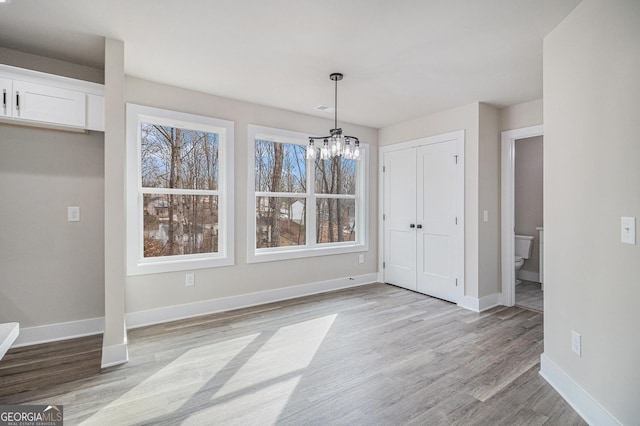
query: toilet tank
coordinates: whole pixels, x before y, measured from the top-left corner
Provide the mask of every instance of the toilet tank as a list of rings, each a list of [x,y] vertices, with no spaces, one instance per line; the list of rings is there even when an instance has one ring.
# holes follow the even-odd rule
[[[519,256],[524,259],[528,259],[531,257],[534,237],[526,235],[515,235],[515,241],[514,252],[515,256]]]

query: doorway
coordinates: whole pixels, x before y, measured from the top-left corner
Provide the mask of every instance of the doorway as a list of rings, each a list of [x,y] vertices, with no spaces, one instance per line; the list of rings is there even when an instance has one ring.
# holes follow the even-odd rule
[[[464,224],[463,217],[464,195],[463,132],[456,132],[449,134],[436,136],[394,146],[381,148],[382,178],[382,240],[383,278],[385,282],[456,303],[460,300],[463,293],[464,249]]]
[[[502,215],[501,226],[501,240],[502,256],[501,260],[502,282],[501,304],[508,306],[516,305],[516,273],[514,265],[515,251],[515,236],[518,231],[521,235],[528,231],[534,239],[531,256],[523,262],[530,265],[534,262],[540,262],[542,255],[540,248],[540,232],[522,224],[522,218],[519,218],[519,230],[516,226],[516,143],[526,143],[525,141],[536,141],[535,137],[543,137],[543,125],[502,132],[501,140],[501,211]],[[522,297],[527,289],[535,292],[536,286],[540,287],[537,281],[542,281],[539,274],[531,271],[523,270],[517,274],[523,278],[524,287]],[[541,310],[542,306],[533,301],[528,301],[524,303],[533,303],[531,308]],[[541,223],[532,228],[542,227]]]

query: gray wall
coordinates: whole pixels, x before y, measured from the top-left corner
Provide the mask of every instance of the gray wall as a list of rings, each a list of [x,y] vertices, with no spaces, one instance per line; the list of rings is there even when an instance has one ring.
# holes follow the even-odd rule
[[[640,44],[640,3],[636,0],[585,0],[544,40],[544,106],[545,146],[544,153],[545,299],[544,354],[621,423],[627,425],[637,424],[640,417],[640,343],[638,328],[640,321],[640,245],[621,244],[620,218],[625,215],[640,218],[640,139]],[[571,330],[582,334],[583,354],[579,357],[571,351]]]
[[[22,328],[104,316],[104,214],[103,210],[104,178],[104,136],[99,132],[85,134],[27,127],[0,123],[0,197],[2,204],[0,211],[0,322],[19,322]],[[0,63],[94,82],[103,79],[101,70],[28,54],[0,47]],[[81,222],[67,222],[67,206],[81,207]]]
[[[539,273],[539,233],[535,228],[543,225],[543,136],[523,139],[516,140],[515,145],[515,233],[519,235],[529,235],[534,237],[534,244],[531,258],[525,261],[522,270]]]
[[[249,185],[247,181],[248,167],[254,164],[247,159],[247,124],[254,124],[314,134],[325,134],[332,126],[331,120],[219,97],[130,77],[126,77],[125,96],[127,102],[230,120],[235,122],[235,162],[234,166],[235,194],[235,266],[195,270],[196,287],[185,287],[185,272],[176,272],[128,277],[126,288],[126,312],[133,312],[282,288],[303,284],[377,272],[377,129],[340,123],[346,134],[357,135],[362,141],[370,144],[369,203],[369,251],[365,253],[365,264],[358,264],[358,253],[251,264],[247,264],[247,193]]]
[[[498,293],[500,280],[499,263],[499,142],[498,134],[499,122],[498,109],[478,102],[383,128],[379,130],[380,146],[403,142],[458,130],[465,130],[465,295],[474,298],[478,298]],[[483,222],[481,212],[485,209],[489,211],[490,222]]]
[[[541,99],[531,101],[522,103],[500,109],[500,131],[504,131],[518,129],[543,124],[543,100]]]
[[[0,322],[20,322],[21,327],[26,327],[99,317],[104,315],[103,273],[104,269],[103,205],[103,134],[95,132],[88,135],[0,124],[0,224]],[[67,206],[79,206],[81,210],[81,222],[67,222]]]
[[[70,63],[61,60],[44,57],[10,49],[0,47],[0,64],[3,64],[61,76],[83,80],[98,83],[104,83],[104,70],[87,66]]]

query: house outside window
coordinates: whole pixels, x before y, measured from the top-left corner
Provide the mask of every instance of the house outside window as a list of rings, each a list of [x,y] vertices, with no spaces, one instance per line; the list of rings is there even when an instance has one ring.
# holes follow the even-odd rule
[[[127,104],[127,213],[128,275],[212,267],[233,264],[233,224],[232,172],[233,122],[137,105]]]
[[[368,161],[365,154],[360,161],[338,157],[328,160],[306,158],[307,135],[279,129],[250,125],[248,129],[250,163],[249,172],[249,182],[253,184],[249,191],[248,214],[248,258],[249,262],[256,262],[363,251],[367,251],[367,229],[366,194]]]

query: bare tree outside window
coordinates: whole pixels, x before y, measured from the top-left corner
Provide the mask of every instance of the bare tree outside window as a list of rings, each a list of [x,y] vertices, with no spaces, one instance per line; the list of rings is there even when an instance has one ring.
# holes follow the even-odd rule
[[[218,253],[218,224],[219,198],[217,194],[219,176],[219,135],[215,133],[149,123],[141,123],[141,172],[143,199],[143,217],[144,257],[172,256],[202,253]]]
[[[316,240],[318,244],[348,241],[356,241],[356,197],[357,161],[340,157],[335,157],[324,161],[318,157],[315,160],[316,223]]]
[[[256,210],[256,248],[280,247],[302,245],[306,244],[306,191],[306,151],[304,147],[296,144],[283,143],[266,140],[255,140],[255,172]]]

